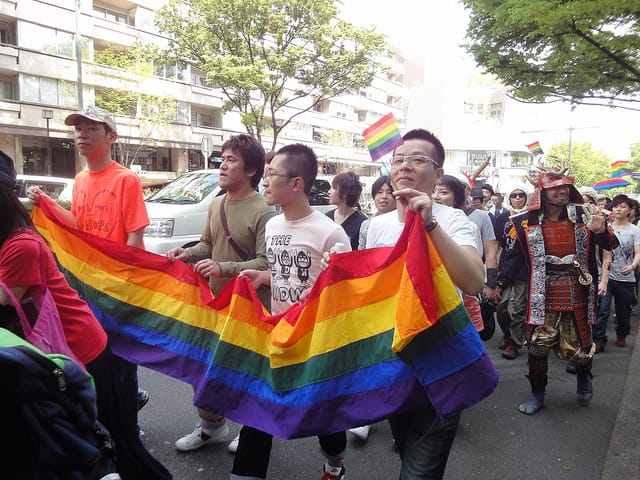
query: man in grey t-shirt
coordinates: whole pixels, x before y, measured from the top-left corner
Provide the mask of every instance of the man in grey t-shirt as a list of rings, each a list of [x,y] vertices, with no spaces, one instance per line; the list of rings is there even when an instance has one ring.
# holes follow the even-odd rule
[[[602,352],[606,345],[607,341],[606,328],[611,309],[611,300],[614,298],[617,323],[616,328],[616,347],[626,347],[626,337],[630,331],[630,316],[631,310],[636,301],[635,294],[635,272],[640,263],[640,229],[629,221],[633,208],[633,200],[625,195],[618,195],[612,199],[612,212],[609,218],[612,220],[612,228],[620,243],[611,253],[605,251],[603,257],[603,269],[609,264],[609,277],[606,294],[601,298],[598,310],[597,322],[593,329],[593,339],[596,344],[596,353]]]

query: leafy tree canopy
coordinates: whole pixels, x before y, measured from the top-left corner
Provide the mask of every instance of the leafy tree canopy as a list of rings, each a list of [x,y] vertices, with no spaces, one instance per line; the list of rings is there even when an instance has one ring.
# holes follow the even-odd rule
[[[186,2],[179,0],[169,0],[168,4],[158,12],[156,19],[159,29],[170,36],[169,51],[174,58],[190,62],[204,73],[209,84],[221,90],[226,99],[224,111],[235,109],[240,112],[247,131],[260,139],[268,126],[273,136],[273,149],[279,133],[298,115],[312,109],[314,105],[336,96],[354,92],[369,85],[381,67],[377,57],[387,49],[383,36],[370,29],[359,28],[338,19],[334,0],[193,0]]]
[[[167,95],[143,95],[145,81],[154,76],[154,64],[159,63],[159,57],[153,49],[137,43],[130,46],[111,45],[103,49],[97,49],[94,53],[94,75],[101,77],[104,83],[114,85],[110,87],[95,87],[95,104],[114,115],[131,117],[137,120],[135,128],[131,125],[126,133],[124,124],[118,127],[119,135],[117,145],[120,161],[128,167],[136,163],[139,155],[146,147],[158,145],[157,138],[165,132],[176,118],[176,101]]]
[[[634,0],[461,0],[471,14],[467,34],[468,42],[465,46],[480,66],[496,76],[511,89],[514,97],[525,101],[538,102],[563,100],[579,104],[615,106],[632,109],[640,109],[640,43],[640,1]]]

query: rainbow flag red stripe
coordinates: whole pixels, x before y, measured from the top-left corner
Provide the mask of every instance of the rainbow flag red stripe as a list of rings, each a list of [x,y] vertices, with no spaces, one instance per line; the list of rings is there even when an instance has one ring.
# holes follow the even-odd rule
[[[393,114],[389,113],[363,131],[364,142],[369,151],[373,161],[377,160],[387,153],[392,151],[396,148],[404,143],[400,133],[398,123]]]
[[[280,316],[268,316],[247,279],[237,276],[215,299],[201,277],[189,266],[148,252],[99,239],[63,225],[45,201],[40,208],[34,208],[33,220],[47,239],[70,283],[82,294],[110,334],[114,350],[123,357],[189,383],[196,388],[194,403],[239,423],[249,425],[285,439],[333,432],[379,420],[398,412],[424,407],[429,400],[441,415],[470,407],[490,394],[498,383],[496,372],[437,253],[426,234],[420,216],[408,219],[403,235],[395,247],[338,254],[316,282],[306,302],[292,307]]]
[[[629,168],[629,160],[620,160],[612,163],[611,166],[611,176],[614,178],[618,178],[626,176],[632,175],[632,171]]]

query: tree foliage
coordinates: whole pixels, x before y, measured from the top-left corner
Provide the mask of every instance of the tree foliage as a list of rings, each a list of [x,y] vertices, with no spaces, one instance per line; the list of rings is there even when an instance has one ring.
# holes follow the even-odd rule
[[[640,48],[640,1],[633,0],[462,0],[470,15],[466,47],[480,66],[496,76],[511,89],[513,97],[526,101],[538,102],[562,100],[580,104],[615,106],[640,110]]]
[[[224,111],[238,110],[248,132],[260,139],[267,129],[273,134],[273,149],[280,133],[295,117],[311,109],[318,103],[343,94],[353,93],[370,84],[381,66],[377,58],[387,48],[383,36],[370,29],[359,28],[338,19],[334,0],[192,0],[188,2],[169,0],[168,4],[158,12],[156,19],[159,28],[170,37],[169,52],[175,58],[190,62],[205,74],[208,83],[222,92],[225,97]]]
[[[117,145],[122,164],[129,167],[135,163],[141,151],[147,147],[157,145],[157,138],[176,118],[176,101],[169,96],[143,94],[145,81],[153,77],[154,71],[154,63],[158,62],[158,55],[153,50],[138,44],[126,47],[115,45],[94,52],[94,74],[102,78],[102,83],[114,85],[111,87],[103,87],[95,89],[95,104],[113,115],[131,117],[137,120],[136,129],[131,128],[125,136],[124,125],[117,126],[119,135]]]
[[[547,158],[550,164],[555,163],[570,167],[570,174],[575,176],[575,186],[591,186],[598,181],[610,178],[611,174],[611,159],[601,151],[593,149],[591,143],[572,143],[571,148],[571,157],[569,162],[569,144],[565,141],[552,146],[547,154]]]

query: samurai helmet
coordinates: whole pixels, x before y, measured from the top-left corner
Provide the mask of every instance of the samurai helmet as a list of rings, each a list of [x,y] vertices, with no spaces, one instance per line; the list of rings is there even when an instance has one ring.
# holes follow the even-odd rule
[[[565,185],[569,187],[569,199],[570,203],[584,203],[582,196],[574,185],[575,177],[566,174],[569,168],[545,167],[539,164],[534,171],[530,172],[527,178],[534,187],[534,192],[532,193],[527,206],[527,210],[536,210],[541,208],[541,196],[543,190]]]

